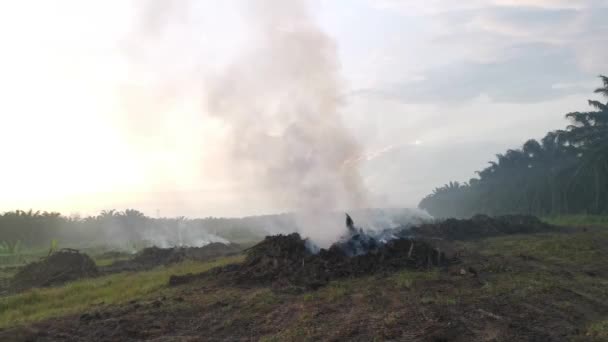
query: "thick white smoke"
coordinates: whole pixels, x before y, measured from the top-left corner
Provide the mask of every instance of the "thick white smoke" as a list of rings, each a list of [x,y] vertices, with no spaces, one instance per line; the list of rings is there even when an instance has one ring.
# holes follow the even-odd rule
[[[254,0],[243,2],[250,47],[240,52],[228,66],[214,73],[201,76],[203,107],[200,111],[223,122],[226,130],[225,153],[230,166],[226,168],[233,178],[253,180],[262,191],[262,196],[277,210],[298,212],[301,232],[324,245],[336,239],[344,229],[343,220],[333,215],[321,215],[334,210],[367,207],[366,191],[358,171],[357,158],[362,153],[355,139],[347,130],[339,113],[342,100],[338,61],[334,41],[323,32],[312,18],[305,0]],[[158,11],[150,10],[143,13],[154,13],[155,17],[142,21],[147,25],[141,38],[149,40],[150,33],[162,36],[163,30],[170,30],[172,25],[182,26],[178,15],[161,21],[156,15]],[[175,78],[169,78],[171,91],[181,90],[186,94],[192,93],[192,80],[186,85],[175,86]],[[204,69],[205,60],[200,60],[201,67],[192,69]],[[177,18],[173,24],[171,18]]]
[[[211,83],[213,87],[208,97],[209,113],[223,119],[229,126],[230,147],[235,158],[265,189],[266,194],[276,206],[316,216],[321,212],[338,209],[363,207],[367,204],[364,187],[354,160],[360,154],[359,145],[346,129],[338,112],[340,105],[340,83],[338,75],[338,63],[334,42],[320,30],[311,18],[303,1],[260,0],[251,3],[250,29],[254,32],[254,48],[244,54]],[[302,224],[305,233],[315,234],[323,220],[307,217]],[[337,223],[336,231],[343,227]],[[303,226],[311,226],[312,232]]]

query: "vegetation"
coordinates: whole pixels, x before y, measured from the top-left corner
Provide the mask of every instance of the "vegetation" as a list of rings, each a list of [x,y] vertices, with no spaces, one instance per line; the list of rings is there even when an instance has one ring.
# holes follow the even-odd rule
[[[73,282],[60,287],[30,290],[19,294],[0,298],[0,327],[41,320],[47,318],[80,312],[92,306],[103,304],[118,304],[141,298],[153,294],[159,295],[160,291],[166,287],[170,276],[191,273],[203,272],[211,268],[240,261],[240,257],[230,257],[204,263],[196,262],[186,262],[168,267],[161,267],[147,272],[131,273],[122,273],[96,278],[86,279]]]
[[[569,310],[580,313],[581,307],[579,301],[587,301],[600,305],[608,296],[606,279],[579,274],[582,263],[588,269],[604,268],[601,256],[605,253],[608,234],[604,229],[587,233],[530,235],[492,238],[474,242],[462,243],[461,249],[478,251],[484,256],[485,272],[484,285],[478,288],[465,282],[460,283],[448,280],[439,272],[423,272],[403,271],[387,277],[372,277],[335,281],[329,286],[291,301],[293,307],[301,308],[299,318],[278,333],[265,336],[265,341],[300,340],[318,340],[324,334],[336,334],[346,340],[351,332],[359,333],[361,328],[353,317],[365,317],[366,324],[377,322],[387,335],[395,328],[411,327],[412,321],[423,314],[414,314],[410,312],[426,312],[419,307],[437,306],[447,310],[451,307],[458,314],[466,315],[467,309],[488,314],[497,314],[498,320],[505,319],[495,306],[491,313],[483,310],[483,303],[492,303],[501,297],[507,305],[503,306],[504,311],[515,310],[515,316],[524,314],[525,308],[531,308],[546,315]],[[608,336],[608,326],[605,318],[590,323],[581,329],[581,341],[602,340]],[[355,320],[355,327],[350,327],[346,322]],[[379,336],[377,340],[386,340],[388,336]],[[573,273],[556,272],[566,269]],[[575,294],[570,297],[563,294],[570,292]],[[575,277],[563,275],[576,273]],[[341,312],[345,317],[336,318]],[[330,315],[322,310],[330,310]],[[512,261],[506,265],[505,260]]]
[[[608,299],[605,256],[608,245],[608,230],[591,228],[568,234],[557,233],[500,237],[459,243],[457,247],[464,254],[464,264],[455,265],[455,271],[403,271],[392,274],[341,279],[317,290],[304,292],[277,291],[261,286],[243,287],[219,282],[211,277],[198,280],[194,283],[173,288],[166,287],[169,275],[204,271],[214,266],[241,261],[242,257],[229,258],[207,263],[186,263],[139,273],[128,273],[78,281],[55,288],[35,290],[0,299],[0,328],[36,322],[53,316],[54,320],[40,325],[45,333],[54,329],[62,333],[74,333],[68,328],[82,325],[77,317],[60,317],[64,315],[100,315],[104,317],[87,324],[85,331],[73,328],[86,336],[86,331],[123,331],[127,325],[114,325],[118,320],[128,320],[129,332],[142,339],[163,336],[179,331],[187,336],[212,336],[221,339],[260,339],[268,341],[333,339],[348,340],[355,336],[364,336],[368,340],[397,340],[405,336],[419,337],[428,332],[469,324],[475,328],[496,327],[496,321],[502,322],[497,334],[523,329],[534,321],[534,328],[524,330],[523,334],[551,334],[554,329],[571,332],[575,327],[579,341],[603,341],[608,335],[606,320],[600,311]],[[474,277],[469,272],[469,266],[480,271],[481,277]]]
[[[551,224],[560,226],[577,227],[586,228],[595,227],[608,228],[608,216],[594,215],[569,215],[565,216],[553,216],[544,218],[544,221]]]
[[[478,178],[473,178],[467,183],[451,182],[437,189],[421,201],[419,207],[426,210],[432,215],[438,217],[467,217],[479,213],[494,215],[514,213],[526,213],[542,216],[576,214],[608,214],[608,103],[593,100],[589,100],[592,111],[565,114],[570,123],[565,129],[549,132],[541,141],[529,140],[520,149],[510,150],[503,154],[497,155],[497,161],[490,162],[490,166],[478,172]],[[608,100],[608,77],[600,76],[604,86],[594,91]]]
[[[232,242],[245,243],[259,240],[267,234],[267,227],[274,224],[281,225],[289,224],[288,220],[281,216],[254,217],[238,219],[223,219],[219,218],[189,219],[183,217],[173,218],[151,218],[136,210],[128,209],[123,212],[112,210],[102,211],[98,216],[80,217],[67,217],[55,212],[26,211],[18,210],[0,214],[0,255],[8,255],[15,256],[20,253],[45,250],[47,253],[60,247],[88,248],[97,247],[101,243],[129,251],[135,251],[151,245],[179,245],[185,242],[225,239]]]

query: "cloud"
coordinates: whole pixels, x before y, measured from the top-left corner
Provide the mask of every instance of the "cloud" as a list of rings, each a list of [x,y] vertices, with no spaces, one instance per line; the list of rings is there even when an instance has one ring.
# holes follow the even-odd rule
[[[547,9],[579,9],[590,8],[598,6],[606,5],[607,1],[601,0],[461,0],[457,1],[449,0],[368,0],[371,6],[376,8],[392,10],[407,14],[434,14],[457,11],[494,7],[529,7]]]
[[[430,66],[420,63],[420,69],[414,72],[423,79],[411,82],[411,73],[402,77],[404,81],[377,86],[366,93],[387,96],[409,103],[453,102],[470,100],[485,95],[498,102],[528,103],[541,101],[589,90],[585,87],[552,87],[556,84],[578,84],[598,74],[608,72],[608,47],[605,43],[608,29],[605,19],[608,14],[608,1],[510,0],[477,1],[473,0],[453,2],[438,0],[429,2],[417,1],[371,1],[374,7],[409,15],[422,16],[425,20],[435,23],[431,41],[425,47],[430,59],[435,60],[439,51],[444,61]]]
[[[417,81],[387,86],[382,90],[375,92],[380,95],[398,99],[407,103],[449,103],[466,101],[485,95],[497,102],[526,103],[543,101],[575,93],[589,91],[584,86],[555,87],[556,84],[577,84],[592,76],[581,74],[577,67],[576,57],[572,53],[559,49],[537,44],[514,47],[508,52],[514,56],[504,61],[488,63],[459,62],[427,71],[425,79]]]

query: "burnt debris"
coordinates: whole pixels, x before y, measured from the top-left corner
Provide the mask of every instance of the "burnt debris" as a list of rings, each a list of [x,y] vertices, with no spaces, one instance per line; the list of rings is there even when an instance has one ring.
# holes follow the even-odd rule
[[[284,288],[314,289],[326,284],[332,279],[352,277],[392,272],[402,269],[422,270],[437,267],[444,267],[458,262],[451,240],[466,240],[512,234],[537,233],[555,230],[555,227],[546,224],[532,216],[514,215],[491,218],[480,214],[468,220],[458,220],[452,219],[441,222],[423,224],[414,228],[404,227],[379,231],[369,231],[356,227],[351,217],[346,213],[346,234],[328,249],[313,248],[314,244],[297,234],[268,236],[260,243],[249,249],[245,261],[241,264],[235,264],[213,270],[205,274],[172,277],[170,283],[176,285],[211,275],[216,276],[221,280],[243,285],[270,284],[274,287]]]
[[[323,286],[333,279],[343,278],[390,272],[406,268],[419,270],[448,265],[457,261],[454,257],[446,255],[445,251],[432,243],[422,239],[404,238],[378,239],[378,235],[385,238],[386,234],[373,235],[355,226],[352,219],[347,213],[346,218],[347,234],[328,249],[320,249],[317,254],[309,247],[310,242],[296,233],[285,235],[268,236],[260,243],[249,249],[245,261],[241,264],[216,269],[207,274],[217,275],[221,279],[242,284],[269,284],[277,288],[313,289]],[[206,275],[171,276],[170,284],[175,285],[182,284]]]
[[[217,242],[200,247],[180,247],[168,248],[150,247],[142,250],[130,259],[117,261],[110,265],[102,268],[102,273],[110,273],[126,271],[138,271],[150,269],[159,266],[173,264],[187,260],[202,261],[212,260],[211,259],[239,254],[243,250],[238,244],[226,244]]]
[[[349,232],[352,233],[356,233],[356,229],[354,225],[354,222],[348,213],[346,213],[346,226]]]
[[[37,287],[45,287],[57,285],[82,278],[95,276],[99,273],[96,264],[89,256],[74,249],[62,249],[37,262],[30,263],[19,270],[10,282],[10,290],[16,292]]]

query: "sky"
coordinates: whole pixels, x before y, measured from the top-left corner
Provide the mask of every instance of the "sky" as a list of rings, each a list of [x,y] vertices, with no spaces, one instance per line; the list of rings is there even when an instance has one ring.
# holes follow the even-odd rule
[[[254,178],[230,171],[236,167],[225,153],[227,128],[221,117],[200,108],[211,80],[257,45],[250,19],[252,9],[245,0],[210,1],[26,0],[0,2],[0,40],[3,44],[0,60],[0,132],[0,211],[23,209],[55,210],[67,214],[95,214],[101,210],[135,208],[153,216],[239,216],[283,211],[280,205],[260,196],[262,185]],[[452,180],[466,181],[499,153],[521,146],[528,138],[541,138],[547,131],[566,127],[565,113],[585,109],[593,89],[600,85],[596,75],[608,73],[608,1],[591,0],[306,0],[311,19],[335,46],[341,98],[340,117],[360,147],[360,174],[376,206],[413,207],[434,188]]]

